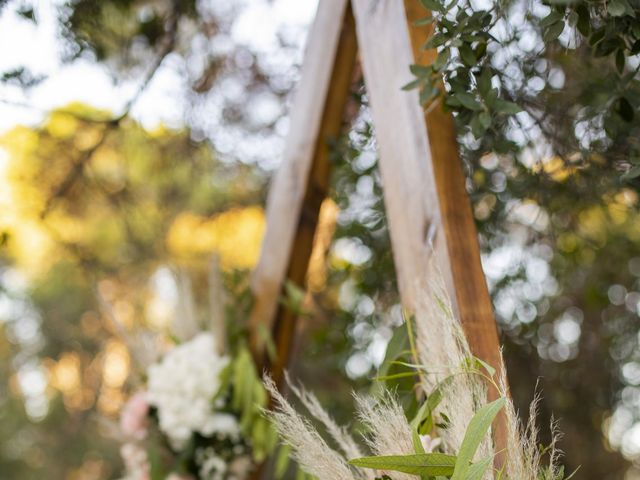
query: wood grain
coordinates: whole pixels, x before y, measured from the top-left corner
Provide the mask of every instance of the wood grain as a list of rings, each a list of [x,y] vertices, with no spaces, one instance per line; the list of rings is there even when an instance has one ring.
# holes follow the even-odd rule
[[[321,204],[327,194],[330,172],[328,140],[339,136],[343,123],[343,113],[350,88],[357,49],[354,21],[347,0],[322,0],[319,4],[317,15],[309,35],[301,79],[291,114],[290,129],[282,163],[274,179],[267,204],[267,226],[260,259],[251,279],[255,303],[250,319],[251,347],[260,365],[268,365],[260,332],[265,327],[273,333],[278,355],[270,369],[277,383],[288,361],[294,338],[296,317],[294,313],[279,306],[283,285],[288,280],[303,288]]]

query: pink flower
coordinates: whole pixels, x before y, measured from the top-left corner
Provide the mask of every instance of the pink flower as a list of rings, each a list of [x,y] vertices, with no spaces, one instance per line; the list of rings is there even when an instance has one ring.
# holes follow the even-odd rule
[[[147,433],[147,417],[149,410],[149,405],[146,392],[142,391],[131,396],[124,406],[121,413],[120,420],[120,427],[123,434],[128,437],[137,440],[141,440],[145,438]]]

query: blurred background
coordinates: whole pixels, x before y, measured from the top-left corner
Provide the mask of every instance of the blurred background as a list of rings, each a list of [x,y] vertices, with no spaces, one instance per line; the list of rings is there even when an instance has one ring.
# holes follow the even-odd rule
[[[117,329],[165,331],[176,317],[191,315],[207,302],[208,271],[215,257],[230,295],[245,292],[249,272],[257,260],[265,224],[263,207],[269,180],[278,165],[288,127],[288,107],[299,76],[306,35],[318,2],[293,0],[149,0],[0,1],[0,479],[116,479],[122,466],[109,426],[130,391],[134,363]],[[622,153],[638,147],[637,101],[628,102],[632,112],[616,97],[615,66],[608,58],[594,59],[567,27],[553,46],[546,45],[536,21],[550,11],[540,2],[509,2],[495,28],[503,47],[490,51],[492,65],[504,72],[501,85],[512,99],[532,107],[504,121],[481,141],[461,132],[460,143],[483,254],[483,263],[501,331],[513,395],[524,412],[538,385],[542,392],[541,423],[558,418],[568,471],[581,466],[578,479],[639,479],[640,452],[640,218],[637,180],[622,177],[618,167]],[[340,419],[349,421],[352,389],[366,388],[382,360],[393,325],[399,321],[398,300],[365,84],[355,84],[351,102],[355,115],[344,136],[331,140],[334,169],[331,196],[322,206],[320,227],[309,273],[310,313],[303,324],[295,370]],[[638,93],[633,75],[625,86]],[[628,59],[636,73],[640,61]]]

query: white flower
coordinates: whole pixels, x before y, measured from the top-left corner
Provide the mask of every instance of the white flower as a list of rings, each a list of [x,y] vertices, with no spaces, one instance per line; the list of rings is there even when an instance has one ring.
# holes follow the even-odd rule
[[[432,453],[435,449],[439,447],[441,443],[441,439],[437,437],[432,437],[427,434],[425,435],[419,435],[421,443],[426,454],[427,453]]]
[[[205,435],[210,435],[214,433],[218,433],[226,437],[235,438],[240,435],[240,428],[237,419],[233,415],[226,413],[216,413],[210,417],[206,424],[202,425],[201,432]]]
[[[183,448],[194,431],[208,436],[219,430],[223,433],[230,434],[236,431],[231,425],[229,420],[214,412],[212,406],[213,398],[220,388],[220,373],[229,364],[229,357],[217,355],[215,337],[210,333],[201,333],[189,341],[174,348],[158,363],[151,366],[148,371],[148,402],[157,408],[160,428],[168,437],[175,449]]]
[[[146,451],[143,447],[135,443],[125,443],[121,448],[120,452],[124,463],[127,475],[124,480],[145,480],[149,478],[149,464]]]
[[[199,466],[199,476],[204,480],[220,480],[224,479],[228,468],[226,462],[221,457],[217,455],[211,447],[205,449],[201,449],[196,452],[196,460]]]

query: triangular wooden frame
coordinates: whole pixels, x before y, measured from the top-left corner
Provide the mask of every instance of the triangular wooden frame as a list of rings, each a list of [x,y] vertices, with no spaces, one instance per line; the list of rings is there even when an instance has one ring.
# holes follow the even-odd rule
[[[258,359],[264,358],[261,336],[266,327],[273,332],[279,356],[270,369],[277,381],[287,364],[295,329],[295,315],[278,304],[283,286],[287,279],[303,287],[321,203],[327,195],[330,171],[327,140],[339,134],[358,53],[370,102],[380,156],[379,166],[384,186],[384,196],[401,298],[404,307],[411,311],[419,294],[416,279],[427,277],[429,261],[434,252],[474,354],[495,367],[501,366],[499,341],[491,303],[481,265],[477,234],[465,184],[452,116],[435,107],[425,116],[415,92],[402,91],[400,87],[411,80],[408,65],[433,61],[434,53],[419,50],[426,39],[425,29],[412,27],[412,23],[425,14],[417,0],[320,0],[317,15],[309,35],[302,75],[291,114],[291,127],[282,163],[272,183],[267,205],[267,227],[260,260],[251,278],[255,304],[251,318],[252,346]]]

